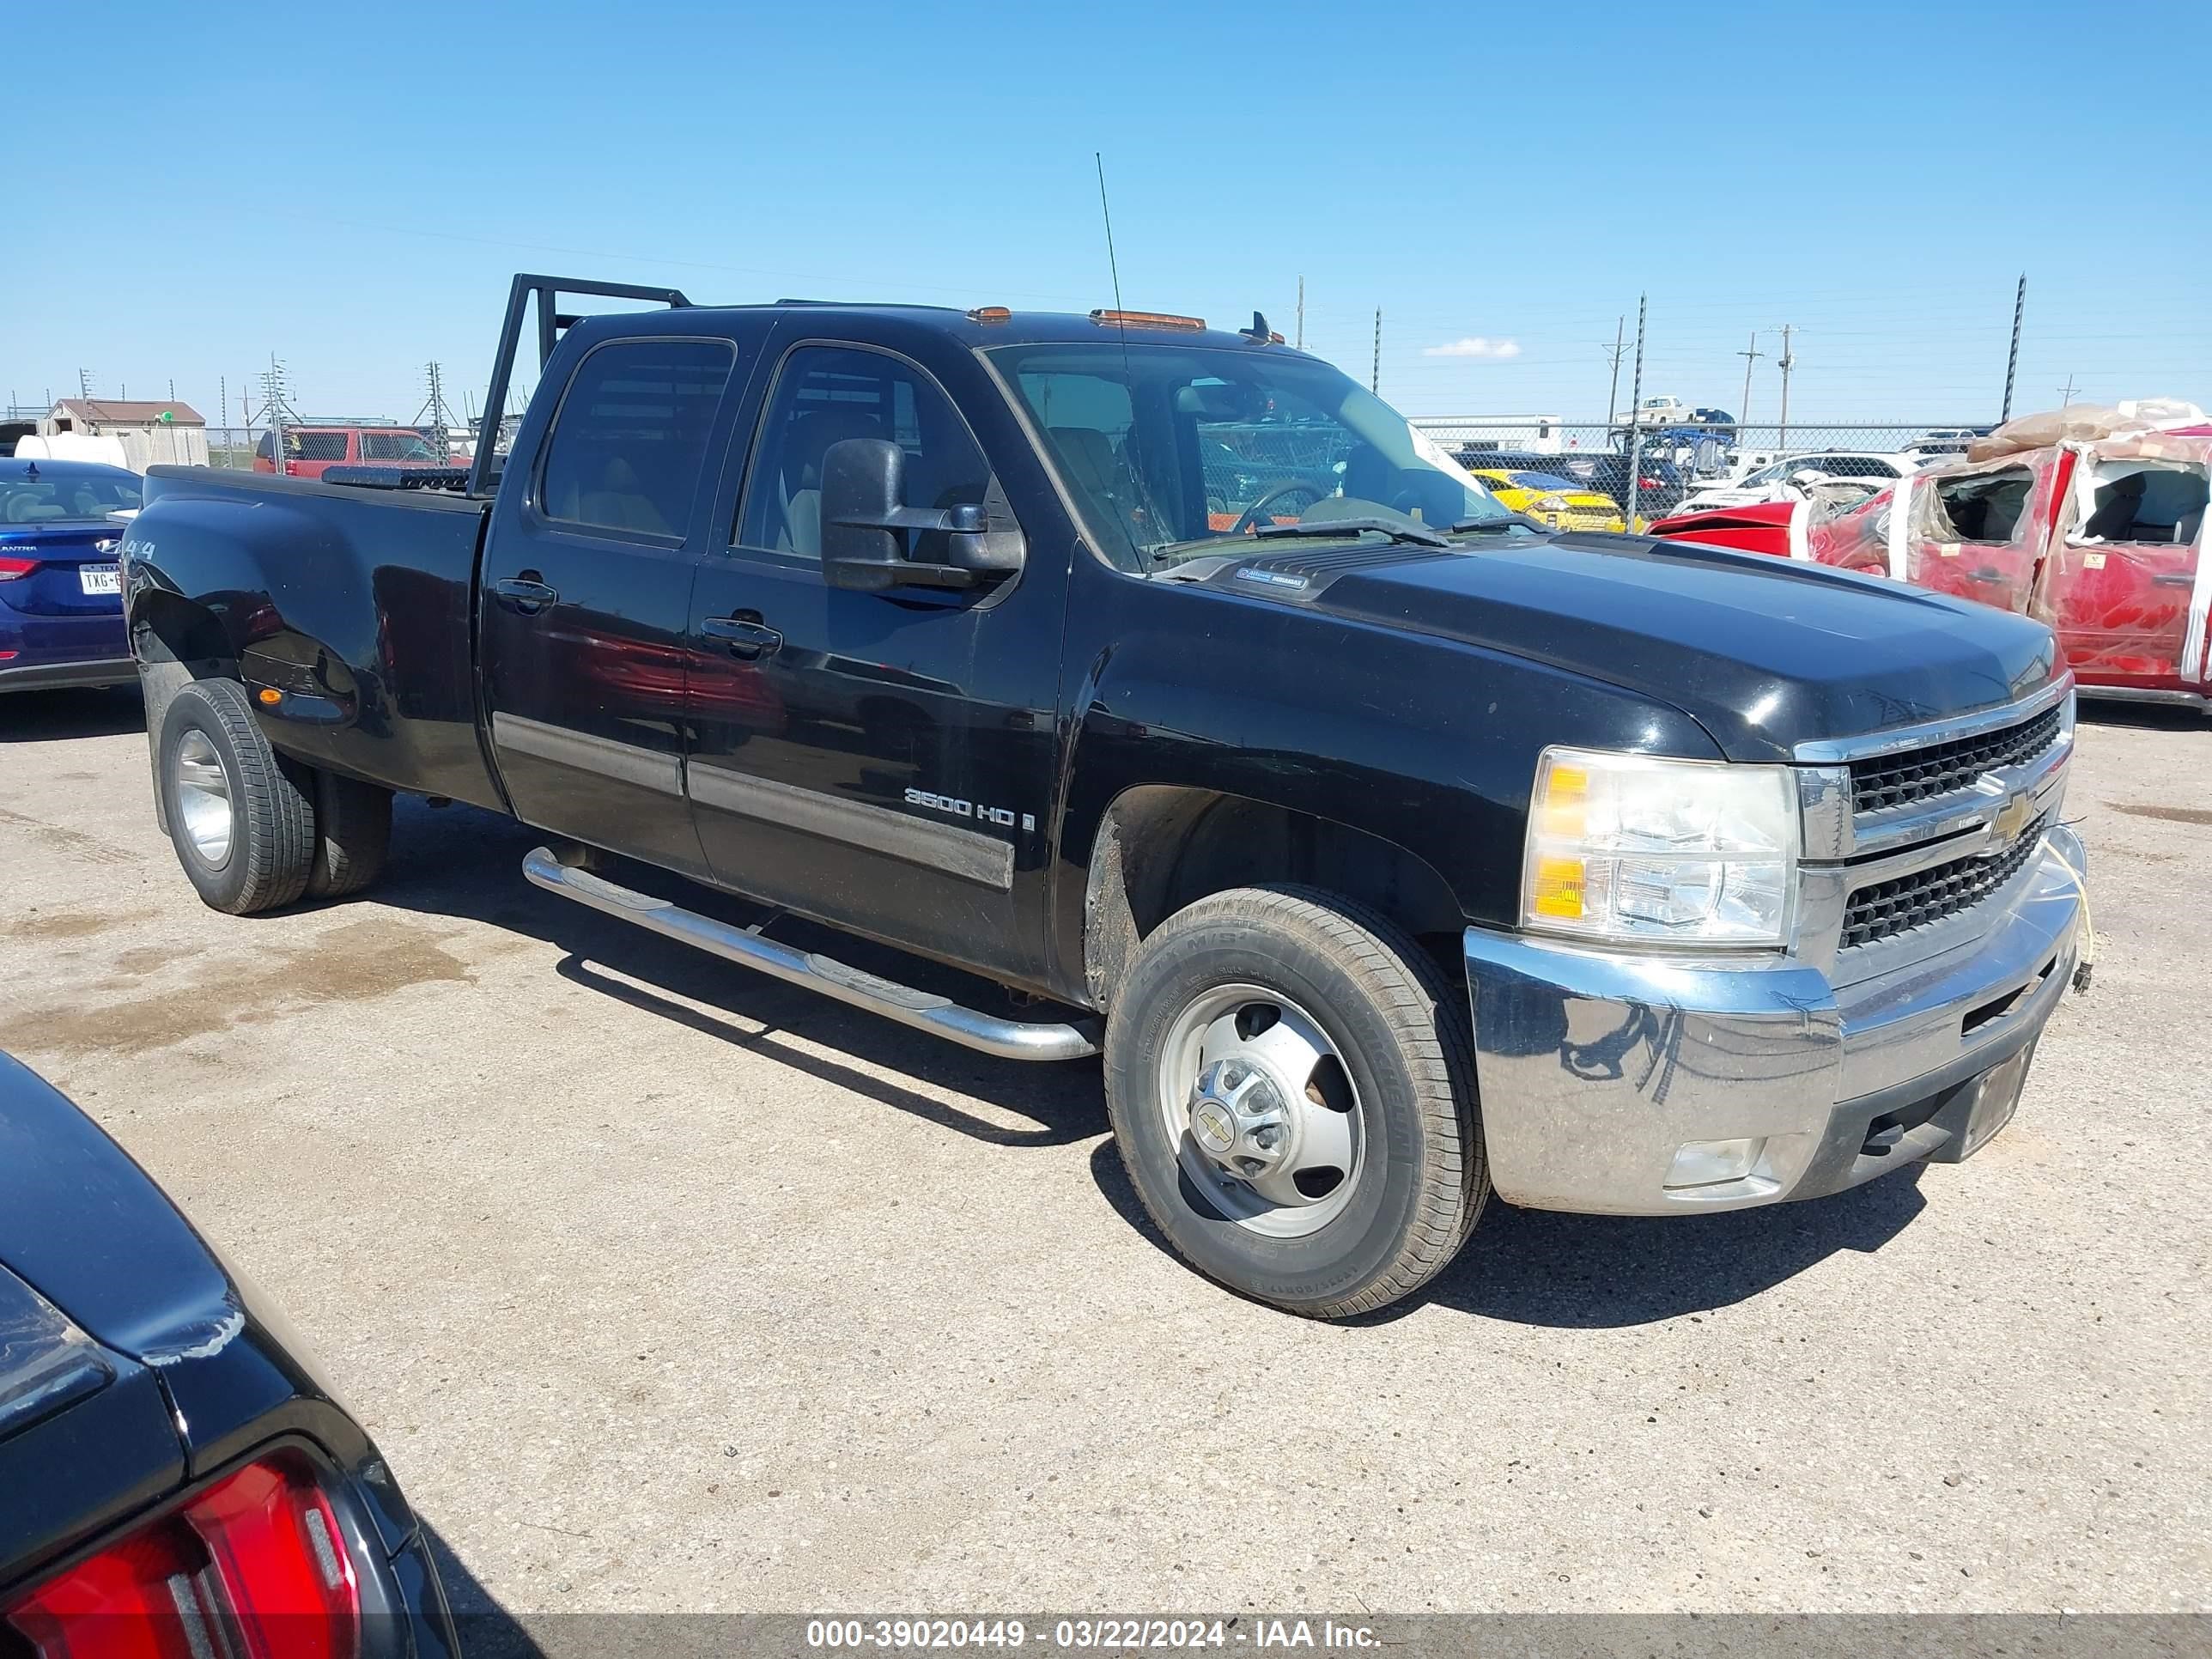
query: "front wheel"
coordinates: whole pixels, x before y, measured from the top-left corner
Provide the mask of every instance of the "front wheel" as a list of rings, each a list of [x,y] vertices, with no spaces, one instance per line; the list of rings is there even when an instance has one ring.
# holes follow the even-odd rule
[[[1476,1116],[1469,1024],[1457,990],[1411,938],[1382,916],[1322,892],[1288,887],[1231,890],[1198,902],[1164,922],[1140,946],[1108,1022],[1106,1062],[1109,1114],[1129,1176],[1149,1214],[1188,1261],[1236,1291],[1305,1316],[1340,1317],[1378,1309],[1416,1290],[1446,1266],[1465,1242],[1488,1193]]]

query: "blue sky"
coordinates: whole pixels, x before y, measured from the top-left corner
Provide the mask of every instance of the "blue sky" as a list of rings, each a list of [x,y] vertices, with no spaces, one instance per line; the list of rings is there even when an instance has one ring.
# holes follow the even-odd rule
[[[76,3],[10,9],[3,56],[17,189],[0,256],[0,397],[73,393],[82,367],[103,396],[176,394],[207,411],[278,352],[304,411],[412,416],[428,359],[480,397],[507,277],[518,267],[683,286],[695,300],[754,301],[789,295],[1080,309],[1111,302],[1091,155],[1104,151],[1126,303],[1243,325],[1255,307],[1288,334],[1304,276],[1306,343],[1364,380],[1380,306],[1382,394],[1409,412],[1603,414],[1614,319],[1650,295],[1644,390],[1736,409],[1751,331],[1762,330],[1751,418],[1773,417],[1779,325],[1796,325],[1792,420],[1994,418],[2017,275],[2030,277],[2017,411],[2077,398],[2180,395],[2212,406],[2212,5],[2015,3],[1765,8],[1317,4],[956,7],[854,3],[770,9],[688,3],[232,7]]]

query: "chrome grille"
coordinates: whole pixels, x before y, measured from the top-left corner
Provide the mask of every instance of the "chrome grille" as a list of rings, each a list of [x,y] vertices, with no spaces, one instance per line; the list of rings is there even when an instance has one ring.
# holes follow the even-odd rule
[[[1966,910],[2004,887],[2038,851],[2051,820],[2047,815],[2028,828],[2010,847],[1994,857],[1968,856],[1855,890],[1848,896],[1840,943],[1843,949],[1877,943]]]
[[[2057,706],[2014,726],[1900,753],[1870,757],[1850,764],[1854,813],[1863,814],[1929,799],[1968,788],[1986,771],[2026,763],[2045,751],[2057,739],[2063,710]]]

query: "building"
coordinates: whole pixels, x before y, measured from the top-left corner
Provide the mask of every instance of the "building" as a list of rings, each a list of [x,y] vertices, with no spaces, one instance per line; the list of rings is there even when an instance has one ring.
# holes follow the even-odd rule
[[[153,465],[168,464],[206,466],[210,460],[204,419],[188,405],[179,403],[64,398],[38,423],[38,435],[50,440],[112,438],[119,442],[125,464],[142,473]],[[53,455],[78,451],[92,459],[92,447],[70,443],[53,445]]]

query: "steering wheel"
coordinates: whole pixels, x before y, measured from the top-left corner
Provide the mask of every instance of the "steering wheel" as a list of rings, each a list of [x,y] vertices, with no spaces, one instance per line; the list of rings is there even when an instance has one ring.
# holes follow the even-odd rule
[[[1306,497],[1309,505],[1322,499],[1326,492],[1310,482],[1291,479],[1268,491],[1246,508],[1231,527],[1231,534],[1246,533],[1256,528],[1272,506],[1287,495],[1301,495]]]

